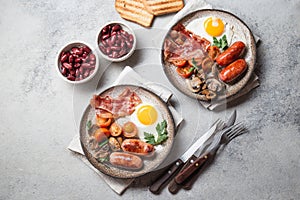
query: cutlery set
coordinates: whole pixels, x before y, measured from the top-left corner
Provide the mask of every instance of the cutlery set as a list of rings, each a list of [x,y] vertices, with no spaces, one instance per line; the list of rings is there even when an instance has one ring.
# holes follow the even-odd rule
[[[155,180],[149,188],[150,191],[155,194],[159,194],[162,189],[169,183],[168,188],[169,192],[175,194],[182,188],[188,190],[192,188],[192,186],[202,172],[211,164],[215,157],[217,152],[222,145],[228,144],[231,140],[247,131],[243,124],[240,122],[234,125],[236,118],[236,110],[231,115],[226,123],[219,119],[216,121],[206,133],[192,144],[185,153],[184,153],[167,168],[162,176]]]

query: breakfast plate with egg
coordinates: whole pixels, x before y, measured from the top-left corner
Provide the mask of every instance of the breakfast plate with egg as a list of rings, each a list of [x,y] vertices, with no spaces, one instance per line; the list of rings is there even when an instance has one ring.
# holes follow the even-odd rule
[[[250,78],[253,72],[256,59],[256,47],[254,37],[250,30],[244,22],[234,15],[225,11],[209,9],[199,10],[185,16],[172,26],[165,36],[162,47],[161,58],[162,65],[165,73],[170,82],[179,90],[183,93],[193,98],[206,101],[216,101],[228,98],[241,90],[246,84]]]
[[[108,175],[119,178],[132,178],[140,176],[157,168],[165,159],[168,155],[172,147],[175,133],[175,127],[173,118],[168,107],[162,99],[152,92],[142,87],[131,85],[120,85],[109,88],[97,95],[93,95],[82,117],[80,124],[80,139],[82,148],[87,158],[93,166],[102,172]]]

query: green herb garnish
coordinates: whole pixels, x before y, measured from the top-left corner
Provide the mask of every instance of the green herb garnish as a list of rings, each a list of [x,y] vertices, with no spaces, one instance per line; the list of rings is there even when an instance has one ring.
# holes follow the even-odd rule
[[[96,159],[100,162],[108,162],[109,160],[108,156],[106,157]]]
[[[106,141],[100,142],[98,143],[99,147],[102,147],[108,143],[108,140],[104,140]]]
[[[92,125],[91,119],[90,121],[89,119],[86,125],[89,131],[91,129]]]
[[[161,121],[163,122],[157,124],[156,129],[156,130],[158,134],[157,140],[155,140],[155,136],[154,135],[150,133],[144,132],[144,137],[147,143],[154,145],[158,145],[161,144],[168,139],[167,133],[168,134],[166,127],[167,129],[167,124],[166,120]]]
[[[213,46],[217,46],[217,47],[222,49],[223,50],[227,49],[228,48],[228,44],[227,40],[226,35],[223,35],[222,38],[219,39],[219,40],[215,37],[213,37]]]

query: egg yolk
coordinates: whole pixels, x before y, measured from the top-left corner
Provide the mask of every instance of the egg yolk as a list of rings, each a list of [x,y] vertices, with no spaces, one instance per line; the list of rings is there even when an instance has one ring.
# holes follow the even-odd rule
[[[224,24],[222,20],[218,18],[214,17],[210,17],[206,19],[204,23],[204,27],[206,32],[210,35],[215,37],[219,36],[223,33],[224,29]]]
[[[137,117],[140,122],[145,125],[151,125],[156,122],[157,118],[157,114],[158,116],[156,109],[150,105],[146,105],[142,106],[138,109],[137,113]]]

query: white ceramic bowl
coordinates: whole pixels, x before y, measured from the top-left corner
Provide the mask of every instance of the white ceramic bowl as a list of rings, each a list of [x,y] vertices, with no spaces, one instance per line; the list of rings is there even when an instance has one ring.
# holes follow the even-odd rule
[[[72,41],[74,42],[67,43],[58,53],[56,60],[56,67],[59,77],[60,77],[65,81],[69,83],[76,84],[86,83],[87,82],[93,78],[97,72],[99,68],[99,58],[96,51],[91,48],[93,47],[85,42],[79,41]],[[87,46],[95,56],[95,67],[93,72],[91,73],[86,77],[81,80],[70,80],[65,76],[62,73],[61,69],[62,65],[61,60],[61,56],[62,52],[68,52],[74,47],[84,47],[82,46]],[[79,66],[78,70],[80,68]],[[75,77],[77,76],[75,75],[74,75]],[[92,71],[91,69],[90,71]]]
[[[118,21],[112,21],[103,25],[100,29],[97,35],[97,46],[101,56],[105,58],[107,60],[113,62],[120,62],[125,60],[131,56],[135,50],[136,46],[136,37],[134,31],[126,24],[122,22]],[[103,34],[102,30],[109,25],[114,26],[112,25],[117,25],[115,24],[119,24],[123,30],[132,35],[133,39],[132,47],[131,48],[127,53],[120,57],[116,58],[109,56],[102,51],[100,47],[100,42],[101,44],[102,39],[101,39],[104,34]],[[114,43],[114,45],[108,45],[111,46],[118,46],[122,49],[119,51],[120,53],[123,48],[118,44]],[[111,37],[110,35],[109,38]],[[103,47],[106,48],[108,47]],[[108,41],[107,39],[106,41]]]

